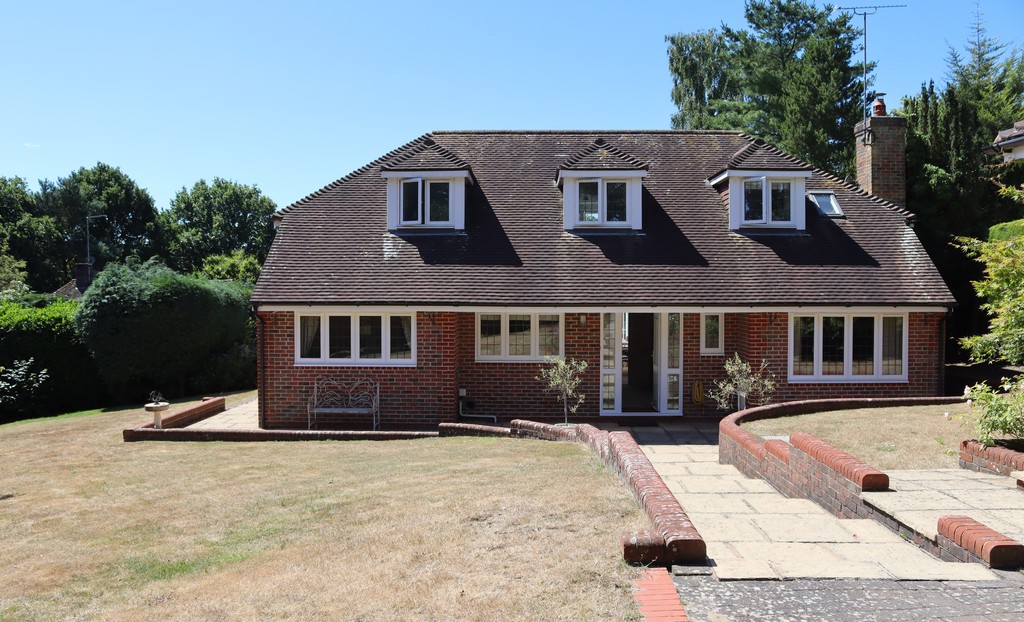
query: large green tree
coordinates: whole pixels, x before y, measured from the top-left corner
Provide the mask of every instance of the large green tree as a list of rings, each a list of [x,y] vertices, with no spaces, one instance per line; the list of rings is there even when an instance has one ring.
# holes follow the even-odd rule
[[[859,32],[846,13],[834,13],[830,7],[819,8],[804,0],[751,0],[746,3],[745,16],[749,29],[735,29],[725,24],[719,29],[667,36],[670,73],[673,77],[673,100],[679,110],[672,118],[673,126],[682,129],[737,129],[756,135],[824,169],[845,175],[853,170],[854,144],[853,127],[862,117],[862,66],[855,60]]]
[[[986,238],[991,225],[1021,217],[1021,209],[1009,193],[999,193],[999,186],[1019,186],[1024,179],[1024,162],[1001,163],[982,152],[1000,130],[1010,127],[1024,116],[1024,51],[1009,49],[987,35],[980,13],[964,52],[951,47],[948,58],[949,82],[939,90],[929,81],[915,97],[906,98],[897,114],[907,118],[907,207],[919,216],[917,228],[920,238],[959,302],[951,328],[953,336],[960,337],[985,331],[986,318],[971,282],[981,278],[980,265],[966,260],[962,250],[967,249],[980,258],[980,247],[963,246],[959,249],[950,244],[954,237]]]
[[[65,282],[70,273],[72,260],[66,256],[64,238],[51,216],[38,215],[37,195],[31,191],[24,179],[0,177],[0,228],[8,237],[10,254],[25,265],[25,284],[35,291],[52,291]]]
[[[161,229],[170,263],[177,270],[191,273],[202,269],[205,258],[216,255],[230,255],[236,251],[242,251],[262,262],[268,252],[273,233],[272,217],[277,205],[256,187],[214,177],[212,184],[200,179],[190,190],[184,188],[176,194],[168,211],[161,213]]]
[[[93,168],[81,168],[55,183],[42,182],[37,202],[37,215],[51,217],[67,243],[66,252],[73,257],[85,255],[85,216],[103,214],[106,218],[93,220],[90,225],[92,254],[100,263],[113,259],[118,260],[133,256],[148,258],[154,249],[152,243],[157,212],[152,197],[118,168],[98,162]]]

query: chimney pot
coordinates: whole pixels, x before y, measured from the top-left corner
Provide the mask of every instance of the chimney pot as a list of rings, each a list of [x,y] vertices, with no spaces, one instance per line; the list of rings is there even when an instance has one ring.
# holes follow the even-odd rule
[[[877,117],[882,117],[887,116],[887,112],[885,103],[883,99],[880,97],[874,101],[872,108],[872,116]]]

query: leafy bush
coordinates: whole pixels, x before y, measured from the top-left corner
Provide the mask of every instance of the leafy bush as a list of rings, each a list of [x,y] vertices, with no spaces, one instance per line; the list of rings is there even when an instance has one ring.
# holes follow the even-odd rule
[[[76,321],[108,385],[120,399],[142,400],[153,389],[179,395],[202,388],[207,391],[222,390],[248,376],[247,386],[255,386],[255,360],[225,362],[221,359],[236,347],[252,342],[248,305],[249,288],[232,283],[216,282],[176,273],[154,259],[143,263],[111,264],[101,273],[84,296]]]
[[[0,366],[0,414],[7,413],[13,413],[19,415],[30,412],[35,398],[40,388],[48,378],[48,374],[45,369],[35,372],[30,371],[34,361],[30,358],[25,360],[14,361],[10,367]]]
[[[1024,219],[996,224],[989,229],[988,241],[993,242],[1010,240],[1024,236]]]
[[[1000,388],[1006,393],[1000,393],[983,382],[967,388],[964,393],[968,400],[975,418],[975,432],[979,440],[986,446],[994,445],[997,437],[1008,436],[1024,440],[1024,374],[1011,380],[1004,379],[1004,383]]]
[[[223,255],[212,255],[205,258],[201,269],[195,275],[209,279],[224,280],[232,280],[251,285],[256,283],[262,267],[257,259],[241,250],[235,250],[231,254]]]
[[[78,308],[78,302],[59,300],[39,309],[10,302],[0,304],[0,365],[11,367],[15,361],[33,359],[36,367],[47,370],[50,380],[41,388],[34,400],[35,414],[43,415],[70,410],[77,410],[98,405],[108,398],[100,378],[96,364],[85,345],[74,322],[74,316]]]
[[[742,360],[738,354],[734,355],[725,361],[724,367],[727,375],[726,379],[715,382],[716,388],[708,392],[708,396],[712,398],[721,410],[731,410],[734,394],[737,398],[737,407],[742,410],[749,404],[760,405],[770,403],[776,386],[774,375],[767,368],[767,361],[762,361],[756,372],[748,362]]]

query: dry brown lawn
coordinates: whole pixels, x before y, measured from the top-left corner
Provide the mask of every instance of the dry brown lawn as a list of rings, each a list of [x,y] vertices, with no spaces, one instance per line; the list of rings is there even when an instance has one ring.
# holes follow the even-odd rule
[[[121,442],[120,429],[149,420],[145,411],[139,409],[0,426],[0,568],[0,620],[450,620],[636,619],[630,588],[639,571],[623,564],[617,538],[623,530],[646,528],[646,523],[624,486],[582,445],[524,440],[460,438],[378,442],[214,443]]]
[[[966,404],[861,409],[825,412],[757,421],[742,425],[746,429],[761,436],[790,434],[799,431],[810,433],[881,470],[896,469],[958,468],[959,441],[972,437],[973,424],[966,418],[970,409]]]

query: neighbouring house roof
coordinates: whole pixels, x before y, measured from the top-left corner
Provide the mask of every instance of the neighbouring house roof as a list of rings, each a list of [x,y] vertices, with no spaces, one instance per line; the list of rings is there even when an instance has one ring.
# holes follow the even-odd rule
[[[77,299],[81,298],[83,294],[78,288],[75,280],[71,280],[53,292],[53,295],[65,299]]]
[[[1015,122],[1012,128],[1002,130],[998,132],[992,144],[985,147],[982,152],[998,154],[1011,151],[1016,148],[1024,144],[1024,120]]]
[[[712,187],[707,181],[724,170],[811,170],[810,166],[742,133],[718,131],[445,131],[422,136],[280,211],[280,226],[252,297],[255,304],[554,306],[627,306],[952,305],[954,300],[908,222],[912,214],[817,169],[807,181],[807,190],[833,190],[846,217],[834,220],[820,215],[808,200],[806,231],[755,233],[729,230],[727,183]],[[466,186],[465,231],[443,234],[388,232],[384,169],[412,165],[436,168],[439,156],[456,168],[470,167],[476,183]],[[562,189],[555,182],[560,167],[596,167],[606,157],[609,169],[644,168],[642,232],[577,234],[563,229]]]

